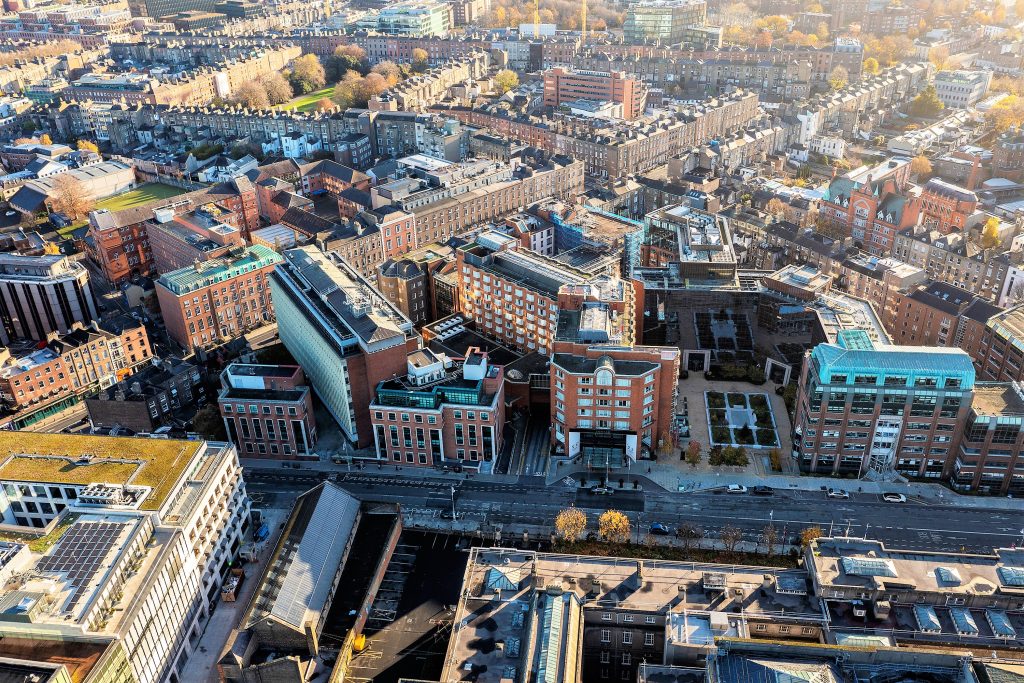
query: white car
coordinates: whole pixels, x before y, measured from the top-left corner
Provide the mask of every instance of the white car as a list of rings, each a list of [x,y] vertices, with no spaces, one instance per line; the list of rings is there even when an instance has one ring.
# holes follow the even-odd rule
[[[904,494],[889,492],[891,493],[885,493],[882,495],[882,499],[887,502],[900,503],[904,503],[908,500]]]
[[[847,491],[840,489],[829,488],[827,491],[827,495],[829,498],[842,499],[847,499],[851,496]]]
[[[746,494],[748,490],[746,486],[741,485],[737,484],[729,484],[726,490],[727,493],[734,494]]]
[[[5,212],[5,216],[10,217],[17,215],[17,211],[11,210],[9,210]]]

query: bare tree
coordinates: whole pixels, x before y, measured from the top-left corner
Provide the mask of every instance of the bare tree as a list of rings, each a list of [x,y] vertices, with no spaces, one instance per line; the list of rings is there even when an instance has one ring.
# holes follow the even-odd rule
[[[761,540],[766,547],[766,551],[769,556],[773,555],[775,547],[779,542],[780,534],[778,530],[775,526],[771,524],[763,528],[761,535]]]
[[[73,219],[79,218],[89,212],[94,205],[93,199],[89,194],[84,184],[79,180],[68,174],[64,173],[57,176],[52,184],[49,202],[51,210],[65,214]]]
[[[679,525],[676,531],[676,536],[682,541],[684,548],[688,549],[692,546],[695,546],[703,536],[703,530],[698,526],[688,523],[684,523]]]
[[[734,552],[739,543],[743,540],[743,531],[735,526],[727,525],[720,530],[719,535],[726,548],[730,552]]]

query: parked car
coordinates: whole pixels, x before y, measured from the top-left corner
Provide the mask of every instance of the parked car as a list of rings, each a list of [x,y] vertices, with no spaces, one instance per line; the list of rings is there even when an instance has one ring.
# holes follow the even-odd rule
[[[766,486],[755,486],[751,491],[752,495],[766,496],[770,496],[774,495],[774,489],[770,487]]]
[[[826,492],[829,498],[840,499],[847,499],[851,496],[847,491],[840,489],[828,488]]]
[[[727,493],[734,494],[745,494],[748,492],[748,488],[745,486],[737,484],[729,484],[726,490]]]
[[[611,495],[614,491],[610,487],[602,486],[595,486],[590,488],[590,492],[595,495]]]
[[[891,493],[885,493],[882,495],[882,499],[887,502],[900,503],[904,503],[908,500],[904,494],[889,492]]]
[[[666,525],[656,522],[650,525],[649,532],[650,534],[655,535],[666,536],[671,535],[670,529]]]
[[[5,212],[5,216],[7,217],[11,217],[17,215],[17,211],[11,210],[9,210]]]

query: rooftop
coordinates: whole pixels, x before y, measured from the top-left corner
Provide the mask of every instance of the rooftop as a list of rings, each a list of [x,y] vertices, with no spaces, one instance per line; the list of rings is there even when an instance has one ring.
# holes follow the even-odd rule
[[[125,484],[150,487],[152,491],[142,500],[141,510],[159,510],[186,468],[203,446],[203,442],[139,438],[108,437],[24,432],[0,432],[0,481],[76,484],[85,485],[92,483]]]
[[[1011,415],[1020,416],[1024,415],[1024,390],[1018,382],[1006,383],[1001,382],[995,383],[984,382],[975,384],[975,392],[972,407],[974,413],[979,416],[1007,416]]]
[[[231,255],[184,268],[165,274],[158,279],[158,283],[176,295],[181,296],[205,287],[229,280],[280,262],[283,258],[272,250],[261,245],[252,245]]]

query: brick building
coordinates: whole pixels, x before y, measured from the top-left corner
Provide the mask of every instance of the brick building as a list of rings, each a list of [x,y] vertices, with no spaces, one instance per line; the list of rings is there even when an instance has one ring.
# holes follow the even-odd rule
[[[605,101],[623,105],[623,118],[631,120],[643,114],[646,106],[647,88],[639,79],[630,77],[623,72],[617,71],[605,72],[573,70],[557,67],[544,72],[544,106],[556,107],[581,100],[586,100],[598,102]]]
[[[318,441],[311,391],[305,382],[305,376],[300,366],[232,363],[221,373],[221,388],[218,398],[219,407],[229,439],[236,444],[242,457],[267,457],[275,459],[317,459],[313,449]]]
[[[157,297],[168,335],[187,350],[210,349],[274,320],[274,313],[267,276],[282,259],[275,251],[259,245],[233,250],[226,256],[165,274],[156,281]]]
[[[425,348],[408,354],[406,374],[380,383],[370,408],[377,458],[408,466],[431,467],[452,463],[490,473],[501,449],[505,410],[503,369],[489,363],[487,354],[473,348],[469,349],[464,360],[457,361]]]
[[[926,229],[933,229],[945,234],[952,232],[962,232],[966,230],[969,218],[975,213],[978,205],[978,197],[974,192],[937,178],[932,178],[924,185],[921,195],[921,207],[922,223]]]
[[[873,342],[864,331],[855,330],[840,332],[836,343],[819,344],[807,354],[801,373],[794,425],[794,454],[802,471],[821,474],[863,476],[870,471],[880,474],[895,472],[909,477],[942,478],[959,430],[970,409],[976,373],[968,354],[957,348],[895,346]]]
[[[203,372],[200,368],[188,362],[177,360],[164,360],[158,365],[147,365],[124,377],[116,384],[102,389],[85,400],[91,423],[95,427],[122,427],[138,432],[150,432],[164,425],[184,426],[194,415],[198,406],[206,400]]]
[[[78,396],[115,383],[137,366],[148,361],[153,355],[145,328],[142,324],[129,318],[118,318],[100,326],[76,329],[65,335],[49,339],[45,346],[17,357],[7,348],[0,349],[0,399],[9,410],[20,410],[48,405],[70,396]]]
[[[153,219],[144,224],[153,258],[153,266],[158,273],[165,273],[226,255],[231,249],[242,246],[243,239],[240,230],[231,222],[237,222],[237,217],[214,204],[206,204],[186,214],[177,214],[171,207],[155,210]]]
[[[885,318],[885,325],[895,343],[900,345],[958,347],[969,353],[974,358],[978,357],[988,320],[1003,310],[999,307],[970,292],[946,283],[934,282],[896,294],[891,300],[890,315]]]
[[[851,237],[871,254],[886,255],[893,249],[895,234],[917,224],[921,200],[908,194],[909,159],[897,158],[882,163],[872,168],[862,168],[841,177],[833,179],[819,205],[819,211],[824,220]]]

